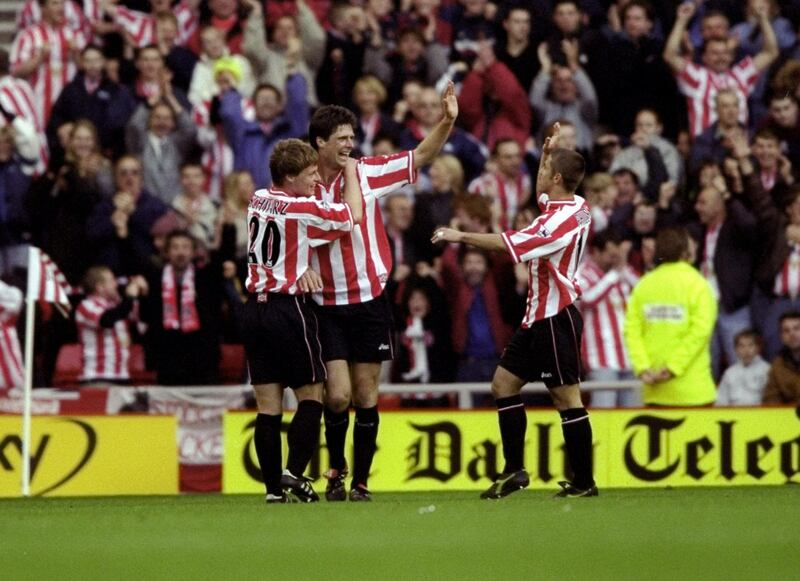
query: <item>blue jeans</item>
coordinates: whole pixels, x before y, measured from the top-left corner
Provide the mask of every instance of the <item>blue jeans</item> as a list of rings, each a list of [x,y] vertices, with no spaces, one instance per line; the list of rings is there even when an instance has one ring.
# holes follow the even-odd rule
[[[712,371],[715,381],[719,381],[722,374],[722,356],[724,355],[728,365],[732,365],[737,361],[736,357],[734,341],[736,334],[751,327],[751,309],[748,305],[730,313],[726,313],[720,309],[710,344],[711,354]]]
[[[607,390],[595,390],[591,391],[591,408],[611,408],[620,407],[629,408],[641,405],[641,396],[638,390],[629,389],[623,390]],[[587,380],[592,381],[600,381],[611,382],[621,380],[628,380],[636,378],[631,371],[619,371],[611,369],[600,368],[589,372],[587,375]]]

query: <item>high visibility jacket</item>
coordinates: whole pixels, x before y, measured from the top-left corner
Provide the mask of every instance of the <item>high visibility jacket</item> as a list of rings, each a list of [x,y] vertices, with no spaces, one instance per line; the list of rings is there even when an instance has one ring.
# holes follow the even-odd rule
[[[637,375],[648,369],[658,370],[665,367],[676,377],[657,384],[644,386],[643,399],[645,404],[684,406],[698,406],[715,402],[716,390],[711,372],[710,341],[717,318],[717,304],[708,283],[699,272],[685,261],[662,264],[642,278],[631,294],[625,319],[624,334],[633,369]]]

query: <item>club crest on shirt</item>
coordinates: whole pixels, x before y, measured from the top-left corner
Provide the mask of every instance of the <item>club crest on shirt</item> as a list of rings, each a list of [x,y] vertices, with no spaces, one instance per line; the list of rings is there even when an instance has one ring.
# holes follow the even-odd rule
[[[575,217],[578,222],[580,226],[586,226],[590,224],[591,220],[591,215],[589,209],[583,206],[577,213],[576,211]]]

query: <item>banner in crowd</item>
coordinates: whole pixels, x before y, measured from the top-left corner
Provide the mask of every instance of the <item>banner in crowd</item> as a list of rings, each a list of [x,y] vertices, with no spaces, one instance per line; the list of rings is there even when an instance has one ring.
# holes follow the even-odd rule
[[[756,409],[650,410],[591,411],[594,439],[595,473],[599,487],[715,486],[800,483],[800,422],[793,409]],[[369,485],[375,491],[484,490],[503,467],[502,452],[496,413],[489,411],[467,412],[390,412],[382,414],[377,450]],[[533,489],[555,489],[557,481],[568,479],[560,422],[556,411],[529,411],[525,455]],[[225,455],[223,469],[223,493],[264,492],[253,442],[255,414],[235,412],[224,415]],[[320,491],[324,486],[320,474],[328,467],[324,438],[307,471]],[[284,414],[284,434],[291,416]],[[348,448],[352,464],[352,444],[348,440]]]
[[[33,418],[30,452],[31,462],[31,496],[43,496],[178,494],[178,459],[176,447],[176,419],[172,417],[138,416],[116,417],[77,416],[71,417],[38,416]],[[22,446],[22,418],[13,416],[0,416],[0,497],[20,496]]]

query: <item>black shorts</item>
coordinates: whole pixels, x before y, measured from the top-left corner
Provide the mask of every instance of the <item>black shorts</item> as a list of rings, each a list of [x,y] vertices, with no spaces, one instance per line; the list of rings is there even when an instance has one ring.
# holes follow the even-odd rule
[[[251,295],[244,307],[243,324],[245,350],[252,384],[280,383],[287,387],[297,388],[305,385],[324,381],[327,377],[322,355],[316,307],[308,298],[266,292],[266,301],[258,301],[258,295]]]
[[[393,342],[394,330],[391,307],[385,293],[376,298],[360,304],[323,306],[318,308],[324,360],[328,361],[341,359],[353,362],[380,362],[394,359],[394,346]]]
[[[553,316],[533,323],[532,327],[518,329],[503,353],[499,365],[527,382],[541,381],[550,389],[561,386],[579,383],[581,372],[581,343],[583,320],[577,308],[572,304]]]

